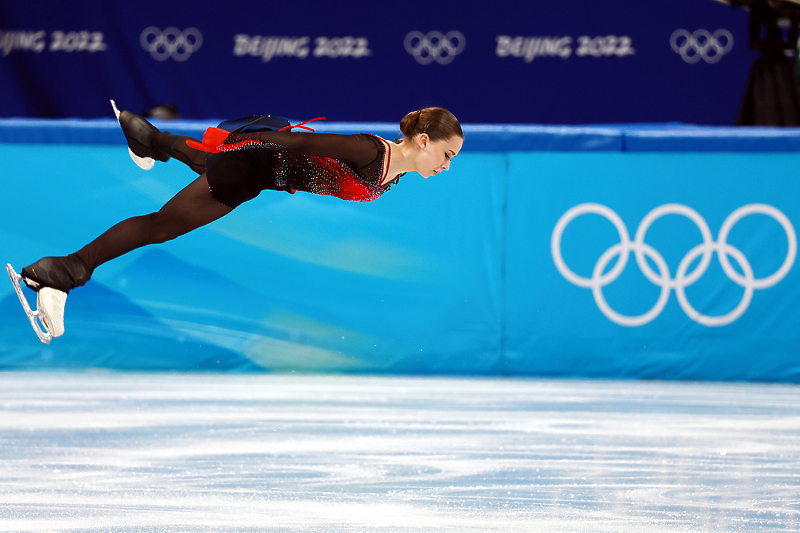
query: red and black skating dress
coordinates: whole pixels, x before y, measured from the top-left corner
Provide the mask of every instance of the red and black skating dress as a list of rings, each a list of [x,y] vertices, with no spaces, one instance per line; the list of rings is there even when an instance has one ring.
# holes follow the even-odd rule
[[[390,183],[396,183],[397,179],[385,184],[391,157],[391,146],[384,140],[369,134],[346,135],[281,131],[264,131],[256,133],[235,134],[225,140],[225,151],[207,154],[206,173],[211,192],[218,201],[231,208],[256,197],[262,190],[269,189],[291,192],[303,191],[315,194],[335,196],[345,200],[368,202],[376,199],[390,189]]]

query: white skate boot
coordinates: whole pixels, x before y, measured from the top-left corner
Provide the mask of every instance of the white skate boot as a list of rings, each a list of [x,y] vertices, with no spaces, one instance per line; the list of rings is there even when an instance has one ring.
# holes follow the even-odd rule
[[[22,269],[21,274],[17,274],[11,265],[7,263],[6,268],[21,304],[35,332],[42,342],[49,343],[54,338],[64,334],[64,314],[66,298],[69,291],[88,282],[91,277],[92,271],[76,253],[63,257],[46,257]],[[23,292],[22,283],[38,293],[36,310],[32,310]]]
[[[39,290],[37,298],[37,311],[48,332],[53,337],[58,337],[64,334],[64,316],[67,293],[54,289],[45,287]]]
[[[67,293],[52,288],[44,287],[39,290],[37,296],[37,307],[35,311],[31,309],[22,289],[21,283],[24,278],[15,272],[11,265],[7,263],[6,268],[21,304],[36,334],[43,343],[49,344],[52,338],[64,335],[64,315]],[[25,282],[36,284],[30,280]]]

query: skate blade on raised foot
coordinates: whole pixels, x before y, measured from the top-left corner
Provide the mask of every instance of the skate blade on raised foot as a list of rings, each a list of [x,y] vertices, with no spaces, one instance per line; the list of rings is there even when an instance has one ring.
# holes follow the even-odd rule
[[[48,328],[39,309],[35,311],[31,309],[21,287],[22,276],[16,273],[11,265],[7,263],[6,268],[21,304],[33,328],[40,340],[44,343],[49,344],[53,337],[52,333]]]
[[[151,170],[154,166],[155,162],[154,158],[140,157],[133,153],[129,146],[128,148],[129,154],[136,165],[145,170]],[[116,118],[119,121],[120,112],[115,104],[114,100],[110,100]]]

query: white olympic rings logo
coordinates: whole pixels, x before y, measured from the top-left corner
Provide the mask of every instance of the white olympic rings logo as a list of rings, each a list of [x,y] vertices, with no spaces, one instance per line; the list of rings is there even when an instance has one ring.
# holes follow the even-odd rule
[[[147,27],[140,36],[140,42],[142,47],[151,54],[153,58],[159,61],[164,61],[171,58],[177,61],[185,61],[197,50],[201,47],[203,40],[201,32],[197,29],[192,27],[182,31],[174,27],[167,28],[163,31],[156,27]]]
[[[773,286],[784,278],[793,265],[797,251],[797,241],[795,231],[788,218],[776,208],[765,204],[749,204],[735,210],[724,220],[716,243],[706,222],[695,210],[680,204],[665,204],[650,211],[638,226],[633,243],[620,217],[608,207],[594,203],[584,203],[571,208],[558,221],[551,237],[551,252],[556,268],[568,281],[580,287],[591,288],[599,309],[609,320],[624,326],[641,326],[655,319],[666,306],[671,290],[675,290],[679,304],[688,317],[701,324],[714,327],[726,325],[738,319],[748,307],[755,289],[763,289]],[[763,214],[771,217],[783,227],[788,241],[788,251],[783,264],[772,274],[764,278],[755,278],[750,264],[742,252],[726,242],[731,229],[740,219],[753,214]],[[614,225],[620,237],[620,243],[612,246],[601,255],[594,267],[591,278],[578,276],[567,267],[561,253],[561,239],[566,226],[576,217],[590,213],[601,215]],[[616,280],[625,268],[631,252],[634,252],[637,264],[648,280],[662,289],[658,301],[648,312],[639,316],[622,315],[611,308],[603,296],[602,288]],[[685,290],[705,273],[715,252],[724,271],[728,278],[745,289],[740,303],[729,313],[719,316],[709,316],[699,313],[688,301]],[[701,232],[703,242],[693,248],[683,257],[673,279],[662,255],[644,241],[651,223],[668,213],[682,215],[694,222]],[[741,270],[741,275],[730,265],[729,256],[735,259]],[[607,272],[603,272],[616,255],[620,260]],[[693,271],[687,272],[698,256],[700,261]],[[645,257],[653,261],[659,272],[654,272]]]
[[[404,41],[404,45],[407,52],[413,56],[419,64],[426,65],[435,61],[442,65],[448,64],[452,62],[456,55],[460,54],[464,49],[466,44],[466,39],[462,33],[454,30],[444,34],[438,31],[432,31],[427,34],[424,34],[418,31],[413,31],[407,34]]]
[[[678,29],[670,36],[670,44],[673,50],[681,56],[685,62],[692,64],[699,62],[701,59],[710,64],[719,62],[723,56],[733,48],[734,40],[732,35],[727,29],[720,29],[712,33],[704,29],[699,29],[690,34],[687,30]]]

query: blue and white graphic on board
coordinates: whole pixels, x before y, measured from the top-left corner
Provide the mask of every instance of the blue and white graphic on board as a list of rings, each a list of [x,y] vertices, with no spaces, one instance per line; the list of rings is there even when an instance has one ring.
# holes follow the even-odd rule
[[[572,208],[560,218],[552,234],[551,249],[554,263],[561,274],[574,285],[591,289],[599,310],[613,322],[626,326],[640,326],[654,320],[664,309],[673,289],[681,307],[690,319],[707,326],[722,326],[732,323],[746,311],[756,289],[765,289],[773,286],[783,279],[795,261],[797,249],[796,233],[789,219],[774,207],[764,204],[749,204],[738,209],[726,218],[715,241],[706,220],[690,207],[679,204],[662,205],[649,212],[638,226],[633,242],[623,221],[614,211],[600,204],[585,203]],[[767,215],[782,226],[786,234],[788,248],[784,262],[773,274],[760,278],[756,278],[750,262],[742,251],[726,241],[734,225],[746,216],[755,214]],[[600,215],[613,224],[619,235],[620,242],[610,247],[597,259],[590,278],[575,274],[565,262],[561,250],[561,243],[565,229],[575,218],[590,213]],[[658,300],[650,310],[638,316],[627,316],[614,310],[603,295],[603,288],[618,279],[628,264],[632,252],[640,270],[650,282],[660,288]],[[695,309],[687,298],[686,289],[700,279],[708,270],[715,254],[725,274],[731,281],[744,289],[741,299],[732,311],[718,316],[708,316]],[[684,216],[696,224],[703,241],[685,254],[676,269],[671,269],[660,252],[646,242],[647,231],[656,220],[671,214]],[[757,250],[762,254],[768,252],[772,243],[763,243],[763,250]],[[738,272],[731,263],[730,257],[739,266]],[[657,265],[655,271],[648,259]],[[607,268],[615,260],[613,268]]]
[[[629,153],[517,154],[510,161],[507,221],[505,372],[561,376],[651,377],[661,379],[797,379],[800,341],[800,271],[796,263],[800,184],[786,178],[795,172],[793,154],[689,153]]]

